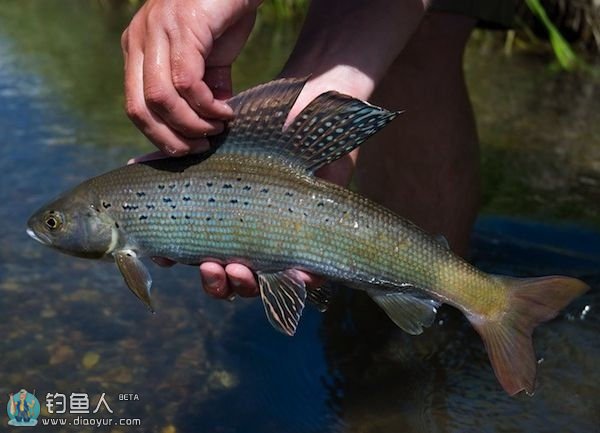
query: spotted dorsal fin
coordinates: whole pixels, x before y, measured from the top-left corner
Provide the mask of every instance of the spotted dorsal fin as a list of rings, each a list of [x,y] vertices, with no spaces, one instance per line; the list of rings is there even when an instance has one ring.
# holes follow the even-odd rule
[[[356,148],[386,125],[397,116],[398,112],[391,112],[355,98],[335,92],[328,92],[322,94],[312,101],[296,118],[285,133],[283,139],[286,146],[300,160],[308,171],[313,172],[322,166],[332,162]]]
[[[213,138],[217,153],[232,153],[242,155],[264,155],[305,170],[310,173],[350,152],[396,117],[398,113],[385,110],[349,96],[333,92],[324,93],[317,97],[302,111],[284,132],[283,127],[289,112],[307,80],[308,79],[282,79],[255,87],[241,93],[228,101],[234,110],[235,117],[223,133]]]
[[[214,137],[215,144],[219,152],[252,154],[267,148],[275,154],[279,153],[275,143],[280,143],[284,125],[287,116],[308,79],[309,78],[282,79],[259,85],[242,92],[226,101],[234,111],[234,119],[229,122],[224,132]]]

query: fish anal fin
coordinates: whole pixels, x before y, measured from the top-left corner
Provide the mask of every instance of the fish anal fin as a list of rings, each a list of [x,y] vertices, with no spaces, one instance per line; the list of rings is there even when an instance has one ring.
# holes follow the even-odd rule
[[[144,303],[152,313],[154,308],[151,300],[150,291],[152,283],[152,279],[146,267],[133,251],[129,250],[120,250],[113,253],[115,261],[128,287],[134,295]]]
[[[257,274],[261,297],[267,318],[273,327],[286,335],[293,336],[295,333],[304,308],[307,294],[304,281],[301,278],[299,272],[292,270],[288,270],[272,273],[257,272]]]
[[[495,277],[508,287],[508,306],[504,312],[493,318],[475,315],[468,315],[469,319],[482,338],[496,376],[505,391],[512,396],[524,390],[529,395],[533,394],[535,386],[536,366],[537,365],[532,342],[533,329],[540,323],[551,319],[574,298],[585,292],[589,287],[581,281],[574,278],[558,276],[528,278]]]
[[[386,313],[394,323],[406,332],[412,335],[418,335],[423,332],[423,328],[431,326],[435,318],[440,303],[430,298],[423,297],[418,295],[413,292],[390,292],[381,290],[369,290],[368,292],[371,297]]]

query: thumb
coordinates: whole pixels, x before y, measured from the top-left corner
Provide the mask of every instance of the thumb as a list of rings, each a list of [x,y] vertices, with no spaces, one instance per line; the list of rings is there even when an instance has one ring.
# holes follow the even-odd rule
[[[232,87],[231,66],[215,66],[213,67],[207,67],[205,71],[204,81],[210,89],[216,99],[225,100],[231,97],[233,93]]]

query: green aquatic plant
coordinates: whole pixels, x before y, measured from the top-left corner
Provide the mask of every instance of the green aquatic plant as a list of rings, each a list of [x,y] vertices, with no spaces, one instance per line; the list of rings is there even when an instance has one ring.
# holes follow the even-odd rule
[[[558,62],[561,67],[566,70],[573,70],[582,63],[581,61],[577,56],[574,51],[548,16],[540,0],[526,0],[526,4],[535,16],[539,19],[546,29],[548,33],[549,39]]]
[[[307,0],[271,0],[267,2],[264,2],[259,10],[259,13],[266,17],[282,19],[281,18],[288,19],[303,16],[308,7],[309,1]]]

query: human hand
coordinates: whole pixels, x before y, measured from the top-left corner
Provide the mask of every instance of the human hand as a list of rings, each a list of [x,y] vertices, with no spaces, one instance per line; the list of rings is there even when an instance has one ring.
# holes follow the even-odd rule
[[[225,2],[214,0],[148,0],[136,14],[122,36],[122,46],[125,64],[125,97],[127,114],[138,128],[163,152],[171,156],[178,156],[208,148],[206,136],[220,133],[224,127],[223,122],[232,117],[232,109],[223,101],[231,96],[231,65],[239,53],[253,27],[256,9],[261,1],[232,0]]]

